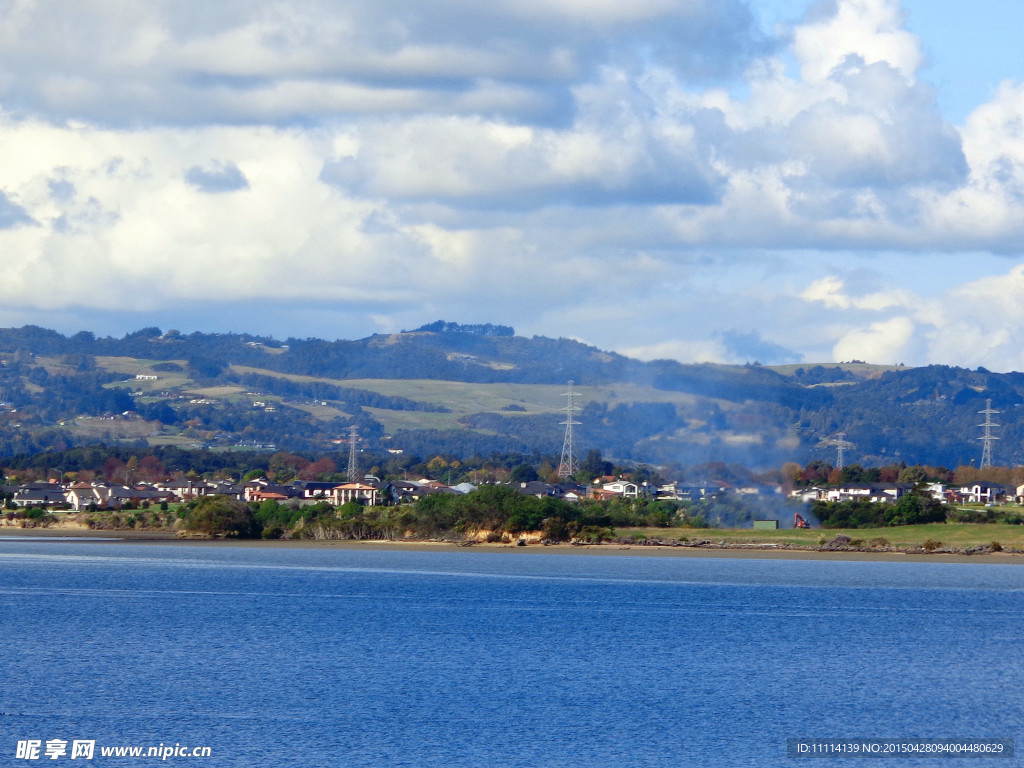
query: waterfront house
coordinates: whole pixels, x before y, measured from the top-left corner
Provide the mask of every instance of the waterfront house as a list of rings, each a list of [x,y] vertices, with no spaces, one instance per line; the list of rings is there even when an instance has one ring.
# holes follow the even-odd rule
[[[984,482],[979,482],[967,485],[963,485],[954,491],[954,498],[960,503],[990,504],[1005,500],[1011,489],[999,484]]]
[[[382,497],[381,489],[377,486],[372,484],[355,482],[337,485],[332,489],[331,502],[336,506],[340,506],[350,501],[356,501],[371,506],[378,505]]]

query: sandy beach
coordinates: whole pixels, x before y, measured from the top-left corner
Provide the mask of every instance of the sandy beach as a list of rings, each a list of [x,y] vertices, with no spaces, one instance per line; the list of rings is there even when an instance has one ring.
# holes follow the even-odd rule
[[[545,555],[673,557],[855,561],[1024,564],[1024,554],[1001,552],[978,554],[879,552],[848,550],[830,551],[786,547],[770,544],[712,544],[704,546],[628,545],[613,543],[579,545],[561,544],[517,546],[508,544],[479,544],[465,545],[439,541],[321,540],[302,539],[296,540],[217,539],[177,537],[173,532],[143,531],[100,531],[77,527],[28,528],[0,526],[0,541],[35,540],[76,540],[115,545],[126,542],[161,546],[240,547],[260,549],[317,549],[457,552],[478,554],[509,553],[526,556]]]

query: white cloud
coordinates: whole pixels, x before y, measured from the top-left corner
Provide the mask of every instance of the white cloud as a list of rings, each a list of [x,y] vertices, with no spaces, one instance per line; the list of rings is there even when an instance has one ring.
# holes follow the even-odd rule
[[[800,63],[802,78],[808,82],[815,83],[826,79],[851,56],[870,64],[882,62],[896,69],[906,78],[912,78],[922,62],[919,39],[904,28],[905,14],[897,0],[822,0],[814,7],[805,20],[794,32],[793,50]]]
[[[692,130],[687,127],[667,132],[656,121],[652,124],[623,102],[637,95],[613,75],[603,85],[584,88],[578,99],[580,115],[571,129],[555,130],[476,118],[426,116],[413,120],[367,124],[360,129],[358,150],[352,155],[326,163],[323,178],[357,193],[383,197],[445,200],[461,199],[472,208],[483,206],[510,206],[515,209],[536,208],[555,203],[582,204],[639,204],[651,202],[705,202],[712,198],[717,177],[694,144]]]
[[[846,281],[834,274],[812,282],[800,295],[801,299],[811,302],[819,302],[829,309],[854,309],[876,311],[883,311],[894,307],[903,308],[910,306],[917,300],[915,296],[909,289],[889,289],[882,291],[851,293],[847,291]]]
[[[860,360],[866,362],[886,364],[896,364],[902,362],[907,355],[916,330],[913,321],[906,317],[896,317],[888,320],[876,322],[865,328],[859,328],[848,332],[836,343],[833,351],[834,359],[838,361]]]
[[[959,257],[955,256],[920,258],[923,270],[940,270],[947,275],[945,288],[928,295],[913,289],[921,280],[912,272],[903,277],[885,277],[890,284],[858,295],[849,290],[846,279],[835,273],[812,281],[799,293],[799,301],[829,320],[822,330],[833,339],[832,360],[860,359],[869,361],[921,365],[932,363],[986,368],[1002,371],[1024,369],[1024,306],[1018,298],[1024,294],[1024,264],[992,270],[993,274],[973,278],[969,268],[957,268]],[[794,319],[801,314],[794,309]]]
[[[630,4],[580,1],[472,3],[467,0],[436,0],[427,8],[417,0],[331,2],[327,0],[225,0],[212,5],[200,0],[70,3],[59,0],[10,0],[0,23],[0,101],[21,111],[58,120],[79,118],[107,124],[130,124],[138,120],[196,125],[208,120],[289,122],[369,110],[446,113],[461,106],[468,115],[476,100],[462,101],[457,95],[477,92],[485,81],[504,92],[524,86],[564,89],[611,58],[625,57],[634,64],[654,58],[706,77],[732,74],[758,50],[752,19],[740,0],[646,0]],[[524,105],[506,102],[503,114],[516,120]]]
[[[923,293],[909,274],[894,275],[876,261],[874,281],[841,266],[880,253],[946,255],[960,250],[1017,253],[1024,231],[1024,85],[1008,82],[958,130],[939,114],[933,89],[920,79],[921,42],[906,30],[897,0],[836,0],[820,3],[796,26],[765,40],[740,0],[644,0],[634,3],[572,0],[478,3],[350,0],[98,3],[11,0],[0,23],[0,246],[12,258],[5,278],[5,303],[25,316],[85,308],[79,328],[113,304],[146,316],[198,301],[235,307],[260,301],[278,308],[259,316],[407,328],[457,312],[463,321],[502,322],[533,333],[576,336],[638,355],[741,362],[744,354],[827,356],[913,363],[965,360],[997,368],[1024,363],[1015,298],[1020,274]],[[969,304],[1001,308],[992,320]],[[786,273],[766,278],[767,263]]]
[[[965,365],[969,367],[984,366],[994,370],[1024,370],[1024,304],[1019,300],[1024,293],[1024,264],[1018,264],[1006,273],[972,280],[966,275],[962,284],[954,288],[939,300],[923,303],[919,317],[934,328],[927,336],[929,358],[937,362]]]
[[[723,344],[712,339],[689,340],[672,340],[664,341],[654,344],[629,346],[622,349],[622,354],[642,360],[648,360],[667,359],[697,362],[726,362],[729,356]]]

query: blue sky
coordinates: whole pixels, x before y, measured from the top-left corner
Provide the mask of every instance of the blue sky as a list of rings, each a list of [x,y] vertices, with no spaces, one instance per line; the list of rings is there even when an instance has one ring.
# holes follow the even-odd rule
[[[344,338],[399,331],[439,319],[512,325],[522,334],[573,338],[637,357],[701,361],[938,363],[1004,370],[1024,370],[1024,54],[1013,37],[1024,12],[1011,3],[898,0],[514,0],[482,4],[459,0],[280,0],[70,3],[57,0],[12,0],[0,9],[0,247],[4,266],[0,326],[27,324],[119,336],[139,327]]]

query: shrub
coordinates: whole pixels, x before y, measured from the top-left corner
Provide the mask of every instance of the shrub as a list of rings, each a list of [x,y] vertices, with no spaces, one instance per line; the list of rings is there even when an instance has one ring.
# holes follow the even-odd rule
[[[281,538],[284,532],[283,528],[277,524],[264,528],[261,535],[263,539],[273,540]]]
[[[932,539],[928,539],[922,544],[922,548],[930,552],[935,550],[941,547],[941,542]]]
[[[222,535],[230,537],[249,538],[259,535],[260,530],[252,511],[245,503],[227,496],[216,495],[201,497],[187,513],[185,520],[186,530],[213,535]]]
[[[907,525],[946,521],[946,506],[921,489],[916,489],[893,503],[883,503],[860,500],[855,501],[829,502],[817,501],[812,506],[811,513],[821,521],[824,528],[859,528]]]
[[[643,519],[646,526],[653,527],[668,527],[673,523],[672,518],[665,510],[660,510],[649,514]]]
[[[615,533],[613,528],[594,526],[583,526],[575,535],[574,540],[586,543],[600,543],[614,538]]]
[[[543,539],[553,541],[566,541],[570,539],[570,534],[567,523],[562,518],[546,518],[542,523]]]
[[[890,544],[886,538],[882,537],[876,537],[869,540],[869,545],[873,548],[881,548],[888,547]]]
[[[1001,542],[996,541],[992,541],[990,545],[990,549],[994,552],[999,552],[1003,550],[1003,548],[1000,543]]]
[[[942,503],[926,493],[916,490],[898,500],[895,504],[889,505],[885,517],[888,525],[911,525],[946,521],[946,508]]]
[[[305,539],[328,540],[342,540],[346,539],[363,540],[389,540],[394,538],[397,532],[396,525],[391,521],[383,520],[350,519],[346,520],[325,518],[321,517],[311,521],[299,528],[293,535]]]

